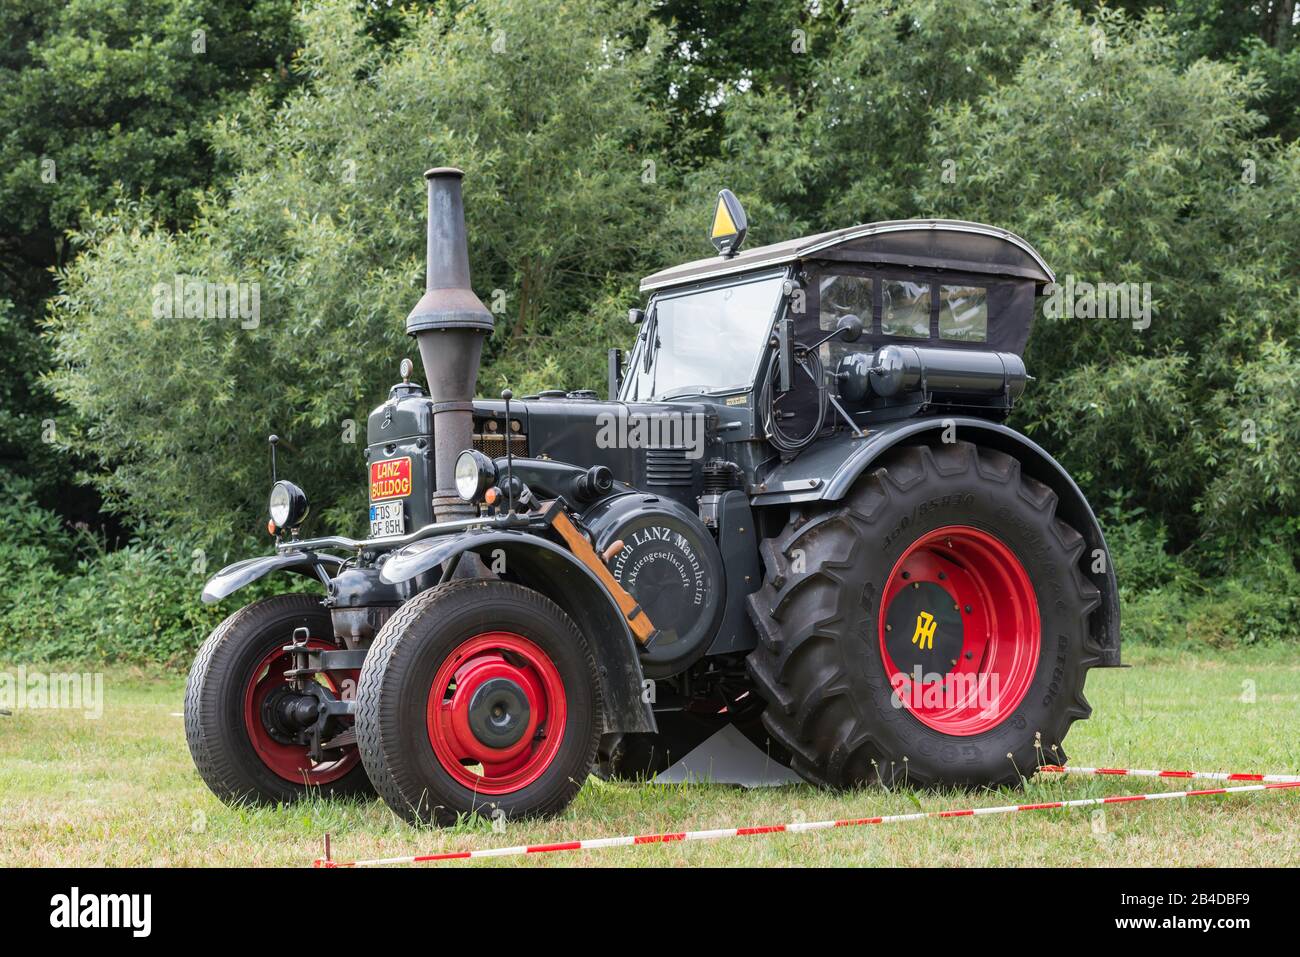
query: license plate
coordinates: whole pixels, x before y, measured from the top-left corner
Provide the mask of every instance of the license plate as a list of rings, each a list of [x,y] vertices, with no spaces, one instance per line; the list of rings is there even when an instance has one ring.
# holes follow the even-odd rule
[[[369,508],[370,534],[372,538],[385,536],[405,534],[403,502],[397,501],[371,504]]]

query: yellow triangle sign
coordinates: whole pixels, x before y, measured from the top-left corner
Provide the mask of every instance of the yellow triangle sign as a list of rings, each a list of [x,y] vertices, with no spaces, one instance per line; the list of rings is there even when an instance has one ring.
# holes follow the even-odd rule
[[[739,202],[729,189],[721,189],[719,193],[710,235],[710,242],[722,256],[734,256],[746,237],[748,227],[747,216]]]
[[[720,196],[718,200],[711,232],[711,238],[715,239],[733,235],[737,232],[737,228],[727,207],[725,200]]]

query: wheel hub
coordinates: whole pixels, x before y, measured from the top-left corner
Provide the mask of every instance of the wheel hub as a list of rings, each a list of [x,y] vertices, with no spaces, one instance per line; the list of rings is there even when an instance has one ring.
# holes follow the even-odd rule
[[[290,685],[279,685],[271,690],[263,702],[261,710],[263,725],[272,739],[285,744],[294,744],[300,732],[312,726],[318,720],[320,708],[314,697],[295,691]]]
[[[886,618],[886,647],[891,657],[900,670],[909,675],[942,675],[952,670],[959,662],[962,651],[964,632],[963,622],[954,596],[937,581],[916,581],[903,587],[890,604]]]
[[[279,645],[268,652],[249,673],[244,693],[243,710],[244,723],[250,742],[259,758],[273,773],[286,780],[300,784],[324,785],[342,779],[361,759],[355,747],[343,749],[329,756],[329,760],[314,761],[309,753],[309,747],[298,740],[301,731],[311,727],[319,717],[319,704],[312,695],[299,692],[285,675],[294,665],[292,656]],[[328,673],[323,676],[334,695],[339,693],[338,681],[344,673]],[[309,639],[309,648],[330,649],[334,645],[319,639]],[[355,673],[348,673],[348,677],[355,681]]]
[[[485,680],[474,692],[468,706],[468,724],[475,738],[487,747],[498,749],[507,748],[520,740],[526,731],[529,723],[530,709],[526,690],[515,681],[502,676]]]

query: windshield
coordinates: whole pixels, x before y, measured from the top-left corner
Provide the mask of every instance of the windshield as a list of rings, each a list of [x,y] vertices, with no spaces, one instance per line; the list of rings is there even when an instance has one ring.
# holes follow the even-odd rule
[[[782,288],[782,273],[753,281],[657,299],[645,327],[625,398],[632,400],[658,399],[690,391],[711,391],[752,385],[756,367],[766,341]]]

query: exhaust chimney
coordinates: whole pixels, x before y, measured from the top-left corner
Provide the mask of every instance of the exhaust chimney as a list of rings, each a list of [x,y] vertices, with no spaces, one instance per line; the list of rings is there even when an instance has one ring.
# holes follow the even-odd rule
[[[437,521],[460,519],[473,514],[473,507],[459,498],[454,488],[454,466],[458,454],[472,445],[472,406],[483,343],[495,328],[492,315],[471,289],[462,192],[462,171],[454,168],[434,168],[424,173],[428,186],[428,215],[426,292],[406,319],[406,332],[417,340],[433,405],[435,484],[433,506]]]

